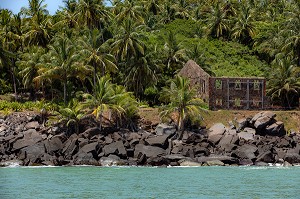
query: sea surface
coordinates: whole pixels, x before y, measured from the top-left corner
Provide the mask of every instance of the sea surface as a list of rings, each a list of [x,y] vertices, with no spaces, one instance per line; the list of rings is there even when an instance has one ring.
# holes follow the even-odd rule
[[[78,199],[103,198],[110,198],[114,199],[119,198],[169,198],[173,199],[178,198],[235,198],[242,199],[249,198],[253,199],[258,198],[291,198],[300,199],[300,167],[172,167],[166,168],[144,167],[93,167],[83,166],[81,167],[24,167],[0,168],[0,199],[31,199],[35,198],[42,199],[64,199],[74,198]]]

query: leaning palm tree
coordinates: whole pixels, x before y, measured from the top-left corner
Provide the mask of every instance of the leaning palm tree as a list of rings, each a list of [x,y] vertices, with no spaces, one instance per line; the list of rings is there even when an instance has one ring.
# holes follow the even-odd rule
[[[185,127],[184,128],[184,124],[185,120],[189,117],[201,117],[200,113],[205,110],[201,107],[203,104],[203,100],[199,98],[196,98],[196,94],[195,90],[190,88],[189,81],[185,78],[176,75],[175,79],[172,79],[169,87],[164,87],[161,93],[160,99],[168,103],[167,105],[163,107],[164,110],[159,114],[162,118],[166,117],[170,117],[175,111],[176,115],[176,119],[175,121],[179,131],[183,131]]]

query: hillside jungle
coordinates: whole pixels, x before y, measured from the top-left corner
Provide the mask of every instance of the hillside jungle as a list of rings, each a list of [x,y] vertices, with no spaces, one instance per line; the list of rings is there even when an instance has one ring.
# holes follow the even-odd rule
[[[184,120],[191,119],[186,113],[198,113],[206,109],[207,105],[200,99],[194,98],[194,91],[189,88],[187,79],[175,76],[188,59],[193,59],[206,71],[213,76],[233,76],[240,77],[258,76],[267,78],[267,93],[273,104],[288,108],[298,105],[300,85],[300,2],[295,0],[252,0],[248,1],[228,0],[209,0],[205,1],[187,0],[112,0],[110,7],[102,0],[65,0],[65,5],[53,15],[49,15],[46,4],[41,0],[29,0],[29,7],[23,7],[17,15],[6,9],[0,9],[0,109],[5,115],[12,111],[35,110],[56,112],[66,124],[77,124],[84,115],[91,113],[97,116],[101,127],[102,119],[113,118],[118,126],[130,126],[136,118],[139,107],[161,107],[161,116],[167,116],[174,111],[178,111],[178,126],[182,127]]]

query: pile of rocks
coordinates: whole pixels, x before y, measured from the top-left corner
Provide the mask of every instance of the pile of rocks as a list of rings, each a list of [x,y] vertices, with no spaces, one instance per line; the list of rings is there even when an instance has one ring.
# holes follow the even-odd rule
[[[120,130],[110,133],[106,133],[98,128],[89,126],[83,129],[81,133],[68,135],[58,127],[45,127],[41,122],[39,116],[33,113],[14,113],[0,120],[0,165],[7,165],[13,162],[17,162],[22,165],[96,165],[101,166],[124,165],[143,165],[160,166],[164,165],[181,166],[222,165],[267,165],[270,163],[281,163],[287,165],[300,163],[300,136],[296,134],[286,135],[283,123],[275,120],[275,114],[271,112],[260,112],[252,118],[247,118],[231,123],[230,127],[226,128],[223,124],[216,124],[209,129],[195,132],[189,131],[185,131],[179,135],[174,126],[163,124],[157,125],[155,130],[151,131],[141,130],[137,132],[130,132],[127,130]]]

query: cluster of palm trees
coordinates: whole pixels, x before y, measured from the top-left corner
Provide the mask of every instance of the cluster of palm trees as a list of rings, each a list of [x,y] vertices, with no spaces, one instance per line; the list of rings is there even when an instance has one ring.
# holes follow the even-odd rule
[[[291,105],[291,98],[295,98],[300,90],[299,73],[289,71],[296,71],[300,65],[300,3],[295,0],[210,0],[206,1],[186,0],[113,0],[110,7],[106,6],[103,0],[65,0],[65,7],[57,11],[55,15],[49,15],[44,0],[29,0],[29,8],[23,8],[17,15],[6,9],[0,10],[0,65],[1,69],[0,80],[0,94],[10,89],[17,96],[22,87],[31,93],[33,98],[39,92],[46,97],[62,99],[66,104],[79,91],[92,94],[96,97],[95,91],[100,77],[110,76],[113,83],[123,85],[139,99],[145,100],[145,92],[149,87],[159,91],[183,64],[189,58],[197,59],[210,73],[214,74],[206,63],[207,58],[203,56],[201,46],[194,44],[194,49],[184,49],[177,40],[176,33],[171,31],[166,33],[163,38],[153,41],[153,36],[161,35],[165,26],[178,19],[196,22],[198,33],[194,37],[206,37],[210,40],[219,39],[223,41],[238,42],[250,48],[262,60],[266,62],[273,68],[267,77],[269,81],[269,93],[275,101],[279,101],[284,105]],[[4,84],[12,85],[4,89]]]

